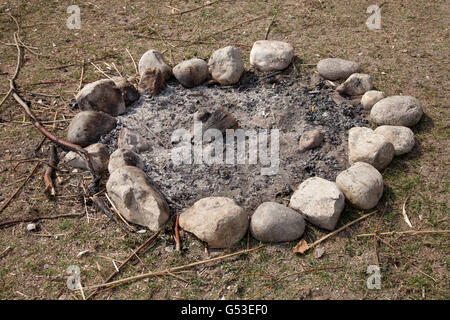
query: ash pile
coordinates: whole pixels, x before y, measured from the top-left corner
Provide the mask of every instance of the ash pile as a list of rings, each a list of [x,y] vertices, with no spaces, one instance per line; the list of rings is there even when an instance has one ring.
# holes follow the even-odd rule
[[[144,95],[127,109],[126,113],[117,116],[117,126],[100,140],[112,150],[116,150],[120,132],[124,127],[139,135],[146,147],[140,153],[146,173],[166,198],[172,211],[177,211],[188,207],[201,198],[212,196],[222,196],[232,198],[246,209],[253,210],[262,202],[275,200],[287,204],[290,195],[299,183],[310,177],[317,176],[334,181],[338,173],[347,168],[347,137],[349,128],[368,125],[368,121],[363,118],[362,108],[334,95],[334,90],[322,80],[313,81],[307,76],[303,78],[295,77],[295,69],[291,67],[282,73],[271,75],[245,72],[238,84],[229,86],[209,84],[186,88],[176,81],[169,80],[165,89],[158,95]],[[225,129],[241,129],[245,132],[254,132],[267,135],[265,161],[261,161],[259,149],[256,162],[251,160],[249,136],[245,141],[245,164],[238,160],[238,141],[231,145],[226,145],[226,134],[223,135],[222,148],[211,148],[217,141],[208,143],[208,139],[202,139],[203,159],[196,158],[197,139],[199,134],[195,130],[194,124],[203,123],[203,129],[200,133],[200,139],[206,128],[213,126],[225,133]],[[190,134],[184,141],[183,148],[190,156],[182,164],[173,162],[173,152],[180,148],[180,141],[175,138],[177,130],[184,130]],[[278,131],[278,153],[273,148],[272,139],[274,131]],[[206,152],[216,156],[214,164],[204,160]],[[227,148],[234,148],[234,161],[227,158]]]

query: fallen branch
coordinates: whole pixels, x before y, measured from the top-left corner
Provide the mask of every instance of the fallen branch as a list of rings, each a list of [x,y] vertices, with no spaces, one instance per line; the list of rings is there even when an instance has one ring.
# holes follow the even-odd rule
[[[392,249],[393,249],[399,252],[400,257],[406,259],[411,265],[413,267],[420,273],[433,280],[436,284],[438,281],[426,273],[424,272],[418,267],[407,257],[403,255],[402,255],[400,250],[394,247],[386,241],[377,235],[377,238],[383,243]]]
[[[450,230],[410,230],[406,231],[393,231],[389,232],[373,233],[360,234],[355,237],[369,237],[377,235],[412,235],[431,234],[435,234],[450,233]]]
[[[185,265],[171,268],[160,271],[152,272],[147,273],[107,283],[96,285],[89,287],[84,288],[86,289],[94,289],[108,287],[114,287],[121,284],[142,279],[151,277],[164,275],[186,269],[196,266],[213,262],[220,261],[227,258],[240,255],[247,254],[257,250],[264,246],[262,245],[248,250],[244,250],[230,254],[218,257],[200,261]]]
[[[177,214],[176,217],[175,225],[174,229],[176,245],[175,249],[176,251],[180,251],[181,249],[181,244],[179,232],[179,220],[180,214]]]
[[[104,281],[104,285],[105,284],[112,280],[120,271],[133,257],[147,249],[149,245],[153,242],[160,233],[160,231],[159,231],[155,233],[148,239],[136,249],[134,250],[130,256],[118,266],[114,272]],[[96,290],[89,295],[86,299],[88,300],[94,296],[99,292],[98,287]]]
[[[16,190],[10,198],[4,203],[0,209],[0,213],[4,210],[17,195],[27,182],[33,175],[40,164],[40,162],[38,162],[35,166],[30,173],[23,182]],[[1,222],[0,225],[1,227]]]
[[[334,231],[330,233],[316,241],[311,244],[307,244],[305,240],[303,238],[293,249],[294,253],[298,253],[302,254],[306,252],[308,250],[316,246],[327,239],[346,229],[352,225],[360,221],[365,219],[370,216],[376,213],[378,211],[374,211],[372,212],[367,214],[353,221]]]
[[[51,197],[56,195],[56,193],[53,181],[52,176],[54,172],[54,169],[57,165],[58,160],[57,159],[57,153],[56,148],[54,144],[49,145],[49,163],[46,167],[46,169],[44,173],[45,191],[49,193]]]
[[[221,1],[222,0],[216,0],[194,8],[190,9],[175,13],[170,14],[173,15],[182,15],[186,13],[192,12],[214,4]]]
[[[34,125],[42,134],[48,138],[53,142],[61,146],[69,149],[76,152],[82,156],[87,162],[89,170],[94,180],[95,177],[95,172],[87,151],[82,148],[78,145],[72,143],[58,138],[54,135],[45,129],[41,122],[39,121],[29,107],[27,103],[17,94],[14,81],[19,73],[22,60],[22,47],[18,43],[17,36],[14,32],[14,38],[18,52],[17,63],[16,70],[14,76],[10,80],[10,89],[12,94],[14,98],[23,108],[27,116],[32,120]]]
[[[4,221],[0,222],[0,228],[3,227],[8,227],[15,224],[29,222],[33,222],[43,220],[52,220],[62,218],[82,217],[86,214],[84,213],[80,214],[65,214],[53,216],[47,216],[35,217],[27,218],[12,220]]]

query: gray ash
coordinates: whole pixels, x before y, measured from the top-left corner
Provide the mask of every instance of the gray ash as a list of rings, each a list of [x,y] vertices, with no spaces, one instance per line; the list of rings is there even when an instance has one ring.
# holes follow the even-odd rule
[[[117,138],[121,127],[127,127],[136,131],[149,140],[151,148],[140,154],[147,166],[145,171],[166,197],[172,210],[176,211],[188,207],[201,198],[211,196],[225,196],[230,197],[249,210],[254,210],[261,202],[272,201],[287,203],[290,195],[299,183],[312,176],[317,176],[334,181],[338,173],[347,167],[347,133],[350,128],[356,126],[367,126],[368,122],[363,116],[363,109],[341,98],[335,99],[334,92],[321,81],[312,85],[287,75],[280,75],[264,79],[253,73],[247,71],[238,85],[227,87],[205,85],[187,90],[175,81],[169,81],[167,88],[157,97],[145,96],[128,108],[127,113],[118,117],[119,122],[117,128],[102,138],[102,142],[108,145],[113,149],[117,148]],[[174,130],[183,128],[193,133],[194,118],[207,111],[211,113],[221,107],[232,114],[242,129],[279,129],[280,161],[279,170],[276,175],[261,175],[261,164],[229,165],[174,165],[171,160],[171,137]],[[324,136],[324,141],[320,147],[305,151],[300,151],[299,140],[302,133],[315,128],[320,129]]]

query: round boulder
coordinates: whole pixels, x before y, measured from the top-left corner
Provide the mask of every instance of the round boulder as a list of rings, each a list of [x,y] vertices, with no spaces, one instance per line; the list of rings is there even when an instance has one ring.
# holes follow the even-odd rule
[[[342,59],[338,58],[328,58],[318,61],[317,68],[320,75],[326,79],[334,81],[334,80],[347,79],[351,74],[360,72],[360,65],[356,62]]]
[[[166,80],[167,80],[171,77],[172,72],[171,68],[167,65],[162,54],[155,50],[149,50],[145,53],[144,53],[139,62],[138,67],[140,76],[142,76],[146,69],[150,67],[154,67],[159,69]]]
[[[283,242],[296,240],[303,235],[305,228],[305,224],[303,216],[298,212],[278,203],[272,202],[266,202],[257,207],[250,220],[250,232],[252,233],[253,237],[260,241],[269,242]]]
[[[391,142],[382,135],[374,133],[374,131],[369,128],[363,127],[354,127],[349,130],[348,147],[348,155],[350,164],[358,162],[365,162],[370,164],[379,170],[385,168],[393,159],[395,152],[394,147]]]
[[[378,202],[381,198],[383,193],[384,184],[382,176],[380,172],[370,164],[362,162],[357,162],[348,169],[339,174],[336,179],[336,183],[339,188],[344,194],[347,201],[357,208],[365,210],[371,209],[376,206]]]
[[[390,96],[379,101],[372,107],[370,115],[371,120],[378,125],[387,125],[411,127],[417,124],[420,120],[423,114],[423,110],[419,101],[415,98],[411,96]]]
[[[308,221],[317,226],[324,229],[330,230],[334,229],[345,205],[345,199],[344,194],[340,191],[335,182],[328,181],[322,178],[316,177],[312,177],[302,182],[291,197],[289,207],[302,213]]]
[[[196,58],[192,58],[194,59],[187,60],[180,63],[173,68],[173,73],[175,77],[184,87],[191,88],[199,85],[205,81],[209,77],[208,64],[204,60]]]
[[[117,121],[115,118],[103,112],[91,111],[83,111],[79,113],[72,119],[68,129],[67,138],[68,141],[81,146],[84,147],[97,142],[101,136],[115,128]]]
[[[234,200],[224,197],[209,197],[197,201],[192,207],[181,213],[179,220],[180,227],[187,231],[192,233],[201,240],[207,242],[211,248],[226,248],[231,246],[243,238],[247,231],[248,227],[248,215]]]
[[[227,47],[214,51],[210,58],[208,62],[209,71],[211,74],[213,79],[222,85],[232,85],[238,82],[244,71],[244,64],[241,58],[239,50],[235,47],[231,46],[227,46]]]
[[[272,71],[283,70],[288,67],[292,60],[294,55],[294,47],[290,44],[285,42],[273,40],[261,40],[254,43],[250,53],[250,64],[257,68],[260,71]]]
[[[76,100],[80,109],[84,111],[94,110],[95,111],[101,111],[109,114],[115,116],[125,113],[125,104],[122,92],[116,85],[114,81],[109,79],[103,79],[88,84],[83,87],[76,96]]]
[[[415,141],[414,134],[410,128],[402,126],[389,126],[386,125],[378,127],[374,130],[374,133],[382,135],[393,144],[396,156],[402,155],[407,153],[411,151],[415,145]]]
[[[385,98],[385,96],[384,92],[375,90],[369,90],[363,95],[361,99],[361,103],[364,109],[367,110],[371,110],[374,104],[381,100]]]

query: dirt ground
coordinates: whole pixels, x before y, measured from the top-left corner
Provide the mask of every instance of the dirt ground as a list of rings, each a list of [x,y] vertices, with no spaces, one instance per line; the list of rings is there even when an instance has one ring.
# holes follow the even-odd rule
[[[127,49],[136,61],[147,49],[154,48],[162,52],[172,66],[185,59],[193,57],[207,58],[216,49],[230,44],[239,46],[248,70],[248,56],[252,43],[266,37],[294,44],[298,73],[314,75],[316,63],[323,57],[338,57],[359,61],[363,72],[373,75],[375,87],[389,95],[413,95],[421,101],[426,115],[414,129],[418,143],[411,153],[397,158],[383,172],[385,191],[374,215],[323,242],[324,256],[316,258],[317,250],[311,250],[305,255],[294,255],[292,249],[296,243],[271,244],[245,255],[203,265],[180,272],[128,283],[99,293],[95,299],[440,299],[449,299],[449,268],[448,233],[416,235],[382,235],[383,242],[374,243],[374,237],[357,237],[364,233],[410,230],[402,216],[403,205],[415,230],[448,230],[449,150],[448,72],[450,3],[446,1],[323,1],[319,0],[273,1],[214,1],[199,9],[183,12],[205,5],[206,1],[101,1],[79,3],[82,29],[70,29],[66,26],[67,8],[74,1],[0,1],[0,92],[2,99],[9,89],[8,79],[14,74],[17,58],[13,35],[18,29],[21,41],[26,45],[24,60],[16,83],[22,97],[29,101],[34,112],[56,136],[65,137],[68,124],[77,111],[71,109],[69,103],[79,88],[81,75],[84,84],[104,77],[91,62],[111,76],[121,73],[131,77],[136,71]],[[76,266],[80,269],[82,286],[102,283],[151,233],[127,233],[79,195],[79,184],[89,182],[88,176],[58,172],[57,197],[49,199],[44,195],[43,165],[31,159],[47,159],[48,140],[41,147],[42,136],[25,117],[19,105],[10,96],[0,108],[0,196],[8,199],[38,164],[36,171],[7,208],[0,213],[0,222],[31,217],[88,213],[80,217],[38,221],[38,232],[27,232],[25,222],[0,228],[0,299],[83,299],[82,292],[67,289],[68,267]],[[182,265],[259,245],[257,240],[245,238],[232,250],[205,250],[205,245],[187,233],[182,233],[183,249],[181,253],[172,250],[174,243],[172,224],[168,224],[152,246],[126,266],[115,279]],[[378,252],[381,275],[381,290],[369,290],[366,285],[368,265],[377,264],[375,252]],[[381,5],[381,30],[370,30],[364,25],[370,14],[365,11],[372,4]],[[347,206],[339,223],[340,227],[366,213]],[[328,233],[309,225],[303,239],[312,242]]]

